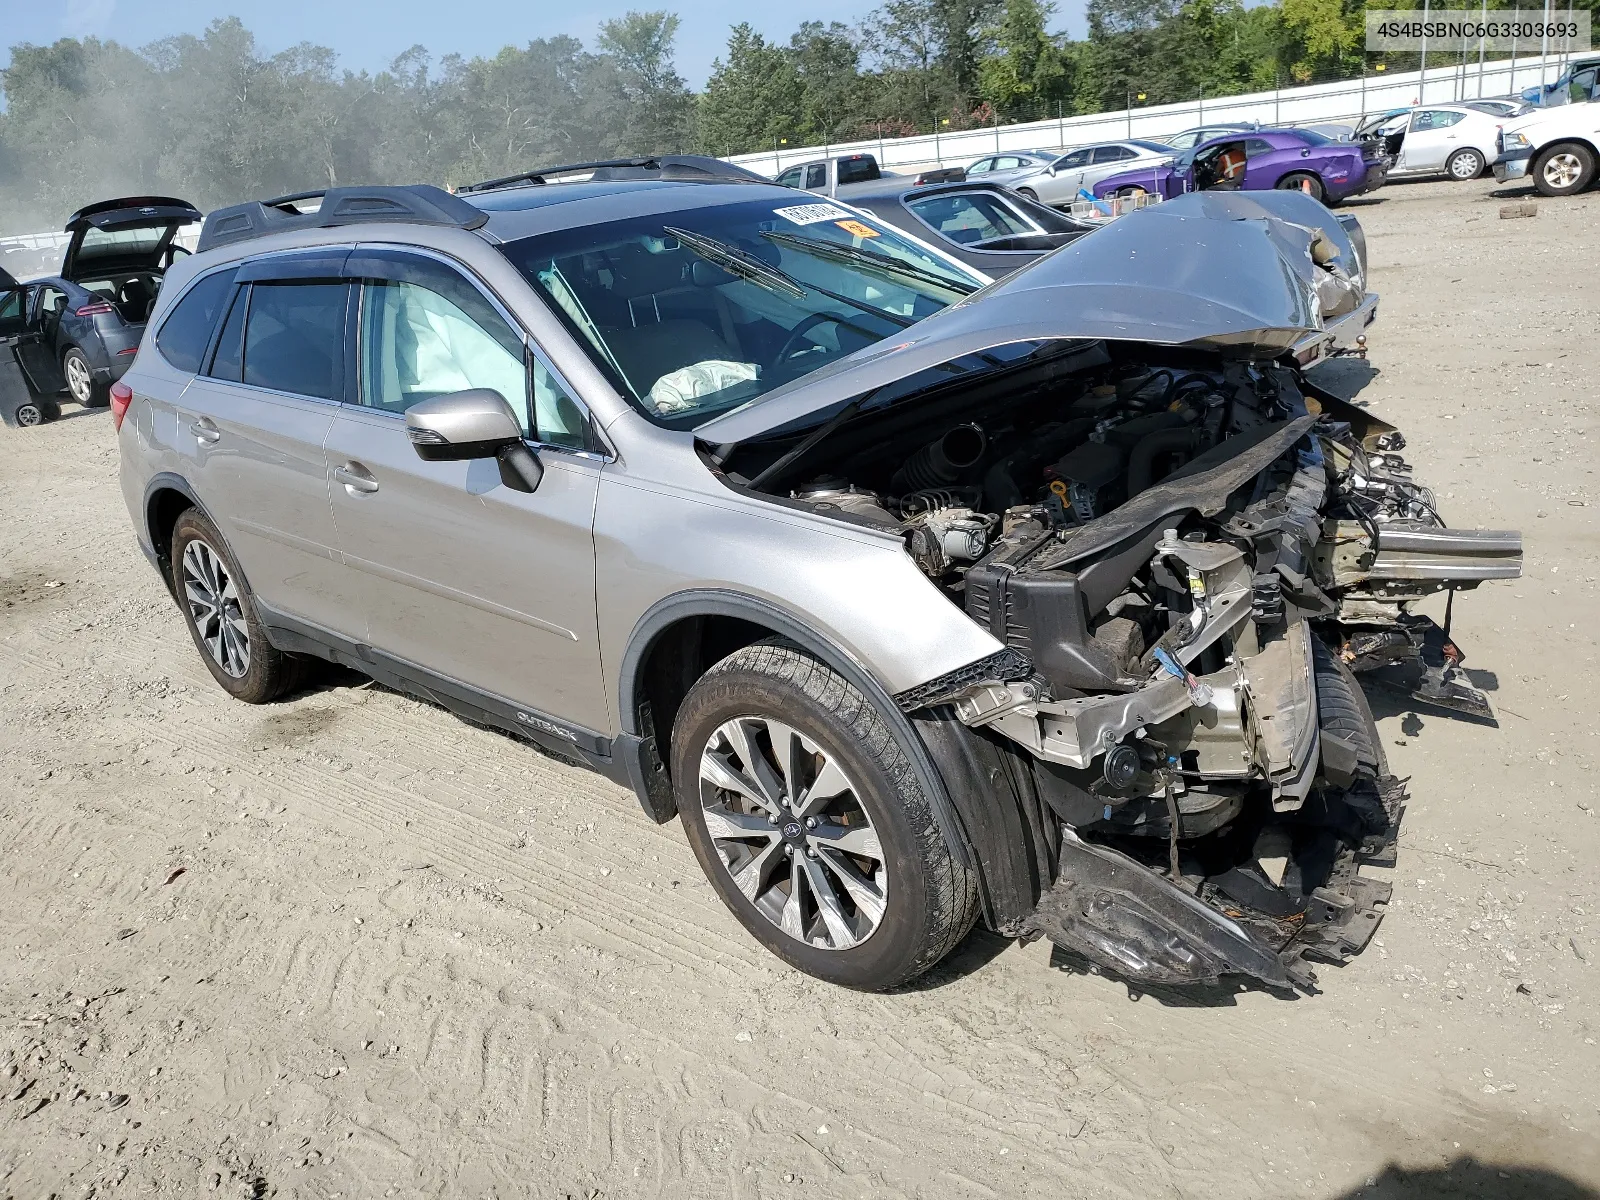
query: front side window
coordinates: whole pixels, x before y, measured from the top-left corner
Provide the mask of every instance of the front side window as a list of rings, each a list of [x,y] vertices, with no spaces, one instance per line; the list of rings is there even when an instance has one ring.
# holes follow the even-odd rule
[[[970,195],[956,194],[930,197],[912,202],[909,206],[916,215],[943,236],[964,245],[972,245],[995,239],[1032,234],[1037,231],[995,196],[980,194]]]
[[[252,285],[245,329],[242,374],[244,384],[311,397],[337,400],[341,393],[345,315],[349,286],[341,282],[259,282]]]
[[[778,184],[784,186],[797,188],[800,184],[802,169],[797,166],[784,171],[775,179]]]
[[[1086,149],[1073,152],[1058,160],[1054,166],[1058,169],[1075,169],[1084,167],[1089,163],[1091,151]]]
[[[505,397],[528,429],[527,380],[522,339],[485,303],[481,312],[470,314],[452,298],[410,282],[374,281],[365,283],[361,309],[361,404],[399,414],[417,402],[452,392],[474,388],[491,388]]]
[[[501,247],[621,394],[657,423],[685,429],[772,390],[837,358],[890,336],[980,287],[983,279],[917,246],[887,226],[828,202],[794,204],[769,198],[585,226],[511,242]]]
[[[174,367],[183,372],[198,372],[213,331],[232,292],[237,267],[208,275],[196,282],[176,304],[161,325],[156,340],[158,352]]]
[[[992,168],[997,167],[999,162],[1004,160],[983,159],[976,162],[969,167],[967,171],[968,176],[970,176],[988,173]]]

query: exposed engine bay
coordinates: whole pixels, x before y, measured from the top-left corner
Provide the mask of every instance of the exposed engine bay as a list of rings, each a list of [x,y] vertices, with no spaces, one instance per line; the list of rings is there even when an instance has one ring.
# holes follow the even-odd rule
[[[960,724],[980,756],[1021,764],[1016,790],[1037,804],[1039,884],[1028,903],[990,901],[990,923],[1010,934],[1045,937],[1120,976],[1148,983],[1199,983],[1241,973],[1278,987],[1313,985],[1306,959],[1337,962],[1363,949],[1379,924],[1390,886],[1359,873],[1363,864],[1391,865],[1406,788],[1390,773],[1355,672],[1371,672],[1429,703],[1492,720],[1487,700],[1467,679],[1448,629],[1416,610],[1423,598],[1521,574],[1519,534],[1448,529],[1429,490],[1414,478],[1399,431],[1316,387],[1291,365],[1139,344],[1096,341],[1062,344],[972,384],[954,380],[905,404],[860,403],[807,434],[743,445],[722,468],[728,479],[786,503],[897,533],[927,578],[1006,649],[896,697],[906,713]]]

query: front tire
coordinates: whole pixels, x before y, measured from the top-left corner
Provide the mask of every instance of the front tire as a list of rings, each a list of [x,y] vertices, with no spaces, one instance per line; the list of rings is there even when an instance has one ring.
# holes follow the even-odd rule
[[[776,639],[742,648],[715,665],[690,689],[675,719],[672,742],[674,786],[689,842],[713,887],[749,933],[785,962],[824,981],[862,990],[883,990],[916,977],[937,963],[971,928],[977,913],[976,878],[952,858],[904,750],[869,700],[832,670],[791,643]]]
[[[1017,189],[1019,195],[1032,202],[1038,203],[1039,199],[1037,194],[1033,189],[1024,187]]]
[[[1480,177],[1486,164],[1483,155],[1476,150],[1468,148],[1456,151],[1446,162],[1446,173],[1451,179],[1459,181],[1470,181]]]
[[[251,704],[267,703],[297,688],[303,680],[304,661],[272,647],[258,618],[251,593],[223,537],[212,522],[193,507],[180,515],[174,527],[170,546],[174,590],[196,648],[216,681],[233,697]]]
[[[84,352],[77,347],[69,347],[63,354],[62,367],[67,386],[67,391],[71,399],[86,408],[99,408],[109,405],[109,385],[102,385],[94,380],[92,369]]]
[[[1596,170],[1595,156],[1587,147],[1577,143],[1562,143],[1551,147],[1540,153],[1533,165],[1532,176],[1537,190],[1545,196],[1568,196],[1582,191],[1594,181]]]

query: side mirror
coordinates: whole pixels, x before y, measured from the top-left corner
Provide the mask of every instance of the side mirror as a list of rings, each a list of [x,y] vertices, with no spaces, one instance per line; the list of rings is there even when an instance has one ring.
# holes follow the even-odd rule
[[[415,404],[406,410],[407,433],[419,457],[426,461],[456,461],[495,458],[499,464],[502,483],[515,490],[532,493],[542,480],[543,468],[537,454],[524,443],[520,424],[505,398],[495,389],[475,388],[449,393]]]

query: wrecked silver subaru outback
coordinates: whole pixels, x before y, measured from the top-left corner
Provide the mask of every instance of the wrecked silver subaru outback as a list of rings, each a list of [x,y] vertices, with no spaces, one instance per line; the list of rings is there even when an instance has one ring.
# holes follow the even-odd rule
[[[1229,976],[1310,988],[1309,960],[1340,961],[1371,938],[1388,893],[1360,867],[1391,860],[1405,793],[1388,769],[1355,675],[1373,670],[1426,699],[1487,715],[1448,631],[1418,612],[1418,601],[1520,572],[1518,535],[1447,528],[1389,425],[1313,385],[1300,367],[1328,350],[1332,325],[1372,314],[1359,235],[1308,199],[1194,198],[1131,214],[994,283],[862,212],[757,181],[709,160],[661,159],[545,171],[464,189],[356,188],[241,205],[209,215],[197,253],[168,274],[138,358],[112,394],[125,496],[142,546],[167,583],[213,678],[239,700],[262,704],[298,686],[313,659],[328,659],[530,740],[631,787],[653,820],[681,815],[695,855],[730,912],[765,946],[800,969],[851,987],[886,988],[928,970],[980,919],[1008,935],[1048,938],[1099,967],[1143,983],[1201,983]]]

